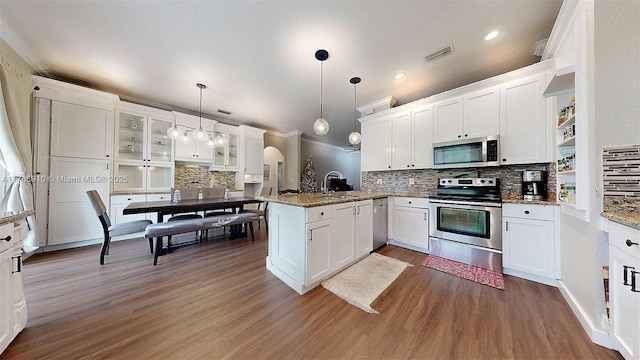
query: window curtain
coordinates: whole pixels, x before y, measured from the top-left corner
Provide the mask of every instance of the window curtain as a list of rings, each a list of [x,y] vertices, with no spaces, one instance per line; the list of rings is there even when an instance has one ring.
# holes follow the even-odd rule
[[[12,66],[9,60],[0,52],[0,165],[5,169],[8,176],[4,180],[8,182],[7,190],[0,204],[0,218],[8,212],[18,213],[23,211],[34,210],[34,203],[33,188],[30,182],[32,165],[32,151],[30,129],[30,119],[31,97],[33,84],[30,74],[24,74],[17,68]],[[35,216],[31,215],[26,218],[28,229],[24,242],[23,248],[26,253],[35,250],[39,245],[37,233],[37,229]]]

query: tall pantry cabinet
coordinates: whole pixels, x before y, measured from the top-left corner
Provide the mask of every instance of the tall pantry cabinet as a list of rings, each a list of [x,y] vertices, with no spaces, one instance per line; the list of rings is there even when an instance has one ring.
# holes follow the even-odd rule
[[[101,238],[102,229],[85,192],[95,188],[103,199],[109,199],[110,186],[111,158],[113,152],[114,104],[119,100],[117,96],[40,77],[34,75],[34,115],[35,119],[34,168],[36,207],[36,216],[40,233],[39,246],[49,246]]]

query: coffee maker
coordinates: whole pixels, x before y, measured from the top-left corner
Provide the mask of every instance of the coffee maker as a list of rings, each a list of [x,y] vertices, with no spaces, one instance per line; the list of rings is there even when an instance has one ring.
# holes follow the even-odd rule
[[[536,170],[529,170],[523,172],[522,177],[522,192],[524,200],[547,200],[547,175],[546,171]]]

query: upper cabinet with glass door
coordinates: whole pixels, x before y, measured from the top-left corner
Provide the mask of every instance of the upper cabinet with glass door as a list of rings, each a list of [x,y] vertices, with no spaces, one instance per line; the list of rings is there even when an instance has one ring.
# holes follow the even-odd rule
[[[173,163],[173,146],[172,141],[167,135],[167,130],[173,126],[173,115],[169,112],[128,103],[121,102],[116,111],[116,128],[115,161],[141,161],[145,163]]]
[[[224,170],[230,170],[234,171],[238,169],[239,163],[239,131],[237,127],[218,123],[215,126],[214,142],[215,144],[213,169]]]

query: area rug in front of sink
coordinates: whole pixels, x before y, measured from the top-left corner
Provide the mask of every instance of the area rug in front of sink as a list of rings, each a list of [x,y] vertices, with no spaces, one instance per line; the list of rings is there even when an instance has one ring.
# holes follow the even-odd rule
[[[504,290],[504,280],[503,275],[497,272],[447,259],[433,255],[428,255],[422,264],[423,266],[459,277],[492,287],[502,290]]]
[[[405,268],[413,265],[403,261],[392,258],[377,253],[373,253],[365,258],[331,278],[321,282],[322,286],[336,295],[353,305],[368,313],[379,314],[375,309],[371,308],[370,304],[403,272]]]

